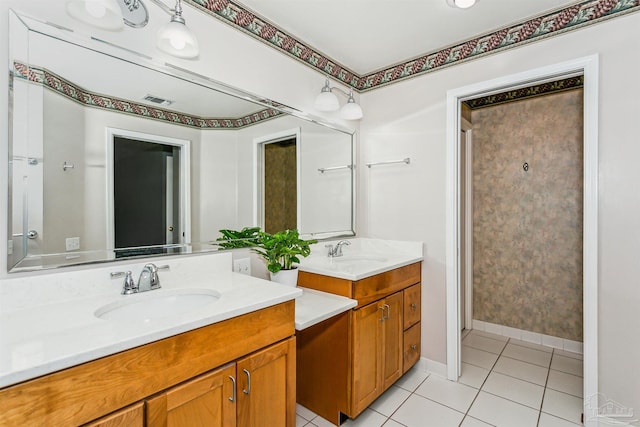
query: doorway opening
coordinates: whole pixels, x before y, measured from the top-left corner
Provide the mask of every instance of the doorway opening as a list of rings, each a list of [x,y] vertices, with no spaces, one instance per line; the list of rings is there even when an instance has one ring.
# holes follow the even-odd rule
[[[291,229],[300,229],[301,207],[301,201],[299,196],[300,180],[300,128],[263,136],[254,140],[254,154],[256,169],[256,180],[254,186],[254,214],[256,222],[265,232],[270,233]]]
[[[461,334],[462,312],[460,308],[462,273],[461,262],[464,243],[460,228],[464,210],[461,201],[462,189],[460,136],[461,128],[461,102],[470,99],[578,75],[584,75],[583,132],[583,253],[583,325],[584,377],[583,392],[584,400],[592,404],[598,393],[597,344],[597,297],[598,191],[598,141],[597,137],[598,109],[598,56],[590,56],[464,87],[449,91],[447,95],[447,218],[446,243],[447,247],[446,266],[447,320],[447,378],[456,382],[460,373]]]
[[[114,251],[115,258],[121,258],[142,255],[178,253],[182,251],[183,244],[190,242],[189,173],[189,141],[109,128],[108,135],[108,205],[108,237]]]

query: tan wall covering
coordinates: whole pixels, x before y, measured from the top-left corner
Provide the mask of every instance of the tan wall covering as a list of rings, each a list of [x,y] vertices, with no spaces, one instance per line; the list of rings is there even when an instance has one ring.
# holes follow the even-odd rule
[[[474,245],[474,319],[582,342],[582,223],[583,175],[582,88],[570,91],[474,110],[472,114],[473,125]],[[528,173],[522,169],[525,161],[529,166]]]
[[[296,228],[297,218],[296,145],[294,139],[293,143],[273,143],[265,145],[265,223],[264,228],[266,232],[273,233],[284,230]]]

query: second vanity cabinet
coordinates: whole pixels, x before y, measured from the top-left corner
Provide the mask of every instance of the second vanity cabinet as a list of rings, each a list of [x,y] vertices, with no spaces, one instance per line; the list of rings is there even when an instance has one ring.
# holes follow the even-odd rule
[[[337,294],[358,300],[358,305],[350,311],[334,318],[297,332],[297,378],[298,402],[338,426],[345,416],[355,418],[418,361],[420,353],[420,292],[421,262],[412,264],[355,281],[301,271],[298,280],[299,286]]]

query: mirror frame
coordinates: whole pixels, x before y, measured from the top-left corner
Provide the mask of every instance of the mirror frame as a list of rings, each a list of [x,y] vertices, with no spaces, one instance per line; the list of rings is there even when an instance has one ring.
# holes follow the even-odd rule
[[[41,20],[10,9],[8,30],[9,48],[9,61],[13,61],[16,50],[26,50],[28,55],[28,40],[15,41],[15,35],[22,33],[24,37],[33,32],[143,67],[253,103],[351,136],[351,229],[331,232],[321,232],[310,234],[302,234],[301,237],[322,240],[356,235],[356,157],[357,134],[355,130],[332,123],[313,115],[224,83],[209,77],[166,62],[161,63],[148,56],[97,38],[85,35],[74,30]],[[25,272],[90,264],[125,260],[129,259],[194,253],[221,250],[218,246],[203,244],[206,242],[193,242],[177,245],[160,245],[170,250],[165,254],[145,255],[123,258],[113,258],[114,248],[107,248],[100,250],[72,252],[85,255],[85,259],[78,261],[68,260],[69,253],[61,253],[33,255],[34,259],[40,259],[38,264],[20,266],[21,262],[29,256],[28,251],[24,251],[25,256],[15,263],[10,262],[10,256],[7,252],[7,273]],[[11,164],[14,139],[13,126],[13,110],[14,104],[13,79],[10,75],[8,89],[9,94],[8,141],[8,159]],[[13,242],[12,223],[12,167],[8,167],[9,196],[7,226],[9,240]],[[21,236],[26,247],[27,236]]]

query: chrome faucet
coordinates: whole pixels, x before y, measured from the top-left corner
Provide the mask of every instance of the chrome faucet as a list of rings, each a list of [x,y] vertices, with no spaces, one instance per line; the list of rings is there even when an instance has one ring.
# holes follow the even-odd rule
[[[331,258],[335,257],[339,257],[343,256],[342,249],[343,245],[351,245],[350,241],[344,240],[340,240],[342,241],[337,242],[335,246],[331,245],[333,244],[328,244],[324,247],[328,248],[328,252],[327,256]]]
[[[161,288],[158,274],[158,270],[168,270],[170,266],[166,265],[158,267],[151,263],[144,265],[142,270],[137,285],[134,281],[131,271],[123,272],[112,272],[110,275],[112,279],[116,278],[125,277],[122,292],[123,295],[128,295],[157,289]]]

